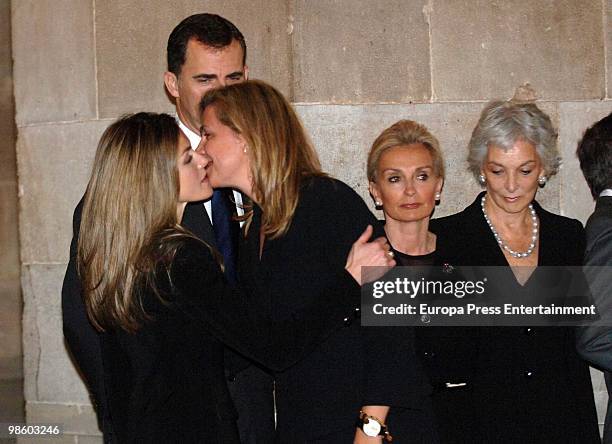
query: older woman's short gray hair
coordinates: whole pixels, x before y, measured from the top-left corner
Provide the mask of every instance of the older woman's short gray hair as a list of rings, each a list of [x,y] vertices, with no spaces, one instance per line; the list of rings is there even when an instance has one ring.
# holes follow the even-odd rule
[[[520,140],[528,141],[534,145],[544,168],[544,174],[549,177],[557,173],[561,160],[557,146],[557,134],[548,115],[543,112],[533,103],[523,103],[496,100],[489,102],[483,110],[476,126],[473,131],[468,147],[468,159],[469,169],[478,180],[488,148],[493,144],[506,150],[511,149],[516,142]]]

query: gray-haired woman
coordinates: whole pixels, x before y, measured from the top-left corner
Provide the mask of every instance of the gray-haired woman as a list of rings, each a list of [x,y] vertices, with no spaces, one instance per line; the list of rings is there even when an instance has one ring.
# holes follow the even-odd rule
[[[459,336],[435,338],[425,345],[422,354],[430,367],[447,382],[440,385],[434,395],[434,404],[442,442],[582,443],[599,442],[597,421],[588,366],[576,355],[573,329],[562,327],[476,327],[460,330]],[[538,273],[537,266],[581,266],[584,247],[584,231],[579,221],[553,214],[545,210],[534,200],[536,193],[558,169],[560,161],[556,145],[557,136],[549,117],[534,104],[494,101],[485,107],[471,137],[468,158],[469,168],[484,190],[471,205],[458,214],[432,221],[431,228],[437,235],[437,255],[450,265],[522,267],[516,277],[508,270],[508,288],[518,298],[534,284],[529,273]]]

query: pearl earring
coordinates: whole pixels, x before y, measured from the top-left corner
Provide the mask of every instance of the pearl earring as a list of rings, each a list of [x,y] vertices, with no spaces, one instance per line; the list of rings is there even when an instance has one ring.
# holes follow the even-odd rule
[[[438,202],[440,201],[441,197],[441,196],[440,192],[436,192],[435,195],[435,201]]]
[[[381,204],[383,203],[377,200],[376,202],[375,200],[375,205],[378,207],[382,207],[383,204]]]
[[[479,184],[480,183],[483,187],[486,183],[486,177],[482,174],[481,173],[478,177]]]
[[[546,184],[547,180],[546,176],[541,176],[538,178],[538,182],[539,186],[543,188]]]

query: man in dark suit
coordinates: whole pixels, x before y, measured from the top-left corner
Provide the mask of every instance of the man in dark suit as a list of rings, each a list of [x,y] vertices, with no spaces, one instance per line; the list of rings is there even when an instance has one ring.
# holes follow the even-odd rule
[[[577,337],[577,346],[579,353],[595,367],[603,371],[608,391],[609,398],[604,430],[604,443],[612,444],[612,275],[609,268],[612,264],[612,112],[586,131],[578,145],[577,152],[581,169],[588,184],[593,197],[596,201],[596,208],[586,224],[587,243],[584,262],[586,273],[594,300],[601,317],[599,322],[590,326],[580,328]]]
[[[222,17],[212,14],[195,14],[185,19],[175,27],[168,39],[167,54],[168,71],[163,75],[166,89],[175,102],[178,124],[191,143],[194,150],[201,142],[199,102],[203,94],[211,89],[246,80],[248,76],[248,68],[246,64],[246,44],[243,36],[233,24]],[[81,295],[81,287],[76,268],[76,258],[82,203],[78,203],[73,220],[73,237],[70,249],[70,259],[64,280],[62,292],[63,327],[66,341],[89,387],[106,442],[113,442],[112,425],[108,410],[102,368],[102,361],[98,334],[88,321]],[[271,376],[232,351],[226,350],[226,372],[229,390],[239,415],[238,421],[241,443],[269,443],[274,433],[273,381]],[[242,198],[240,193],[230,190],[216,190],[212,199],[206,202],[188,204],[184,214],[182,224],[200,238],[219,249],[224,258],[226,277],[231,281],[236,281],[236,254],[239,226],[232,218],[232,213],[242,214]]]

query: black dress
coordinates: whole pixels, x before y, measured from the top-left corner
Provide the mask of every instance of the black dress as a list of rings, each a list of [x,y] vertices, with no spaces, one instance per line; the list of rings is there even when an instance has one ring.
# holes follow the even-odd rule
[[[186,239],[170,265],[159,264],[157,287],[162,290],[163,301],[148,288],[141,290],[144,309],[152,318],[133,334],[118,329],[101,335],[102,358],[109,415],[117,441],[121,443],[169,442],[184,443],[239,443],[235,411],[225,383],[223,356],[224,344],[246,356],[278,371],[295,364],[335,330],[342,327],[342,319],[353,312],[359,300],[359,287],[347,272],[338,274],[334,288],[327,289],[331,298],[316,306],[297,311],[292,319],[285,322],[268,322],[269,317],[252,307],[255,299],[228,286],[208,247],[196,239]]]
[[[410,255],[399,251],[392,247],[391,248],[394,254],[394,258],[396,262],[397,266],[433,266],[436,262],[436,255],[435,251],[427,254],[421,255]]]
[[[598,443],[599,438],[596,414],[589,371],[587,366],[578,356],[575,350],[573,329],[566,327],[459,327],[440,329],[419,343],[419,353],[434,380],[434,408],[441,441],[445,443]],[[458,214],[431,221],[430,228],[437,236],[437,261],[453,265],[504,266],[508,264],[484,218],[480,206],[481,194],[471,205]],[[539,254],[538,265],[581,265],[584,243],[584,231],[580,222],[550,213],[534,202],[534,206],[540,221]],[[444,381],[464,381],[466,386],[445,388]]]
[[[360,328],[359,311],[347,318],[343,328],[336,331],[300,362],[284,371],[275,372],[277,419],[277,443],[352,442],[358,413],[362,405],[391,405],[391,411],[387,422],[396,442],[438,442],[433,428],[428,386],[415,354],[412,329],[385,327]],[[316,305],[331,297],[326,288],[333,287],[338,272],[344,269],[347,255],[353,243],[369,224],[376,226],[377,222],[360,197],[344,183],[328,178],[310,178],[304,180],[300,193],[299,202],[288,232],[282,237],[265,241],[261,260],[259,256],[259,232],[261,224],[261,210],[255,206],[252,224],[240,250],[239,271],[242,283],[260,297],[260,306],[273,314],[273,319],[280,321],[292,318],[297,310]]]

